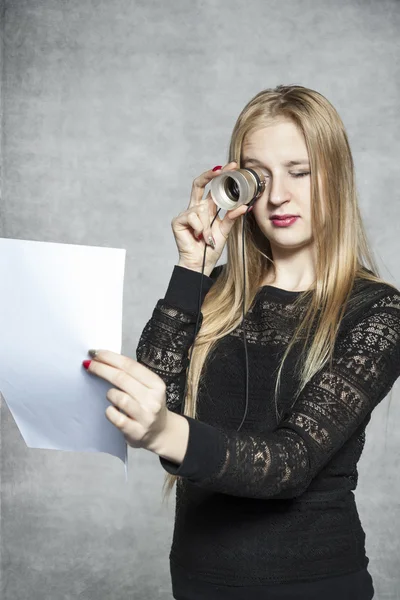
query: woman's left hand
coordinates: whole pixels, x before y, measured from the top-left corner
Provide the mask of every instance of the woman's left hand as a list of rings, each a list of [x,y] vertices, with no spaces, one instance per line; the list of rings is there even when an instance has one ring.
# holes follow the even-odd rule
[[[128,444],[135,448],[144,448],[152,451],[156,444],[158,438],[166,429],[169,410],[166,405],[166,386],[163,380],[151,370],[133,359],[107,350],[97,350],[95,358],[91,360],[87,370],[91,373],[104,379],[115,386],[108,391],[106,397],[114,405],[107,407],[105,412],[107,419],[114,425],[121,430]],[[117,409],[121,409],[125,414],[121,414]]]

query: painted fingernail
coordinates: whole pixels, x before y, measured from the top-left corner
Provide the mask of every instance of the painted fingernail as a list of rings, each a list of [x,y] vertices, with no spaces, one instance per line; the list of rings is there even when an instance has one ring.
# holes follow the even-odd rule
[[[91,350],[88,350],[88,354],[93,358],[96,358],[97,354],[97,350],[93,349],[89,349]]]
[[[214,239],[213,236],[209,236],[208,239],[209,244],[214,250],[216,244]]]
[[[85,360],[82,362],[82,366],[83,365],[85,369],[89,369],[88,368],[91,362],[91,360]]]
[[[223,169],[222,168],[222,166],[215,166],[215,167],[211,170],[215,172],[215,171]]]

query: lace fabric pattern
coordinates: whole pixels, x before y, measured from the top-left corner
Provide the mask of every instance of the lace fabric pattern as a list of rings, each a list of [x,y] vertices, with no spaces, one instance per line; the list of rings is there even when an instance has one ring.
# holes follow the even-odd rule
[[[188,352],[193,340],[197,316],[193,314],[189,315],[180,309],[169,305],[161,299],[157,302],[151,318],[146,324],[140,338],[136,351],[137,360],[157,374],[166,383],[166,402],[169,410],[179,413],[181,409],[186,378],[186,371],[189,361]],[[203,319],[202,314],[200,314],[199,323],[199,329]]]
[[[367,311],[363,308],[363,317],[338,338],[331,368],[327,365],[311,379],[299,397],[294,407],[272,432],[263,435],[253,435],[247,432],[218,431],[224,442],[224,459],[219,468],[201,481],[196,480],[196,484],[216,492],[256,498],[289,497],[301,494],[320,470],[354,433],[369,414],[389,392],[400,373],[400,293],[385,290],[377,300],[376,293]],[[137,351],[138,360],[156,372],[167,383],[167,407],[175,411],[180,411],[188,361],[187,353],[193,337],[196,316],[185,313],[159,299],[152,318],[144,329]]]

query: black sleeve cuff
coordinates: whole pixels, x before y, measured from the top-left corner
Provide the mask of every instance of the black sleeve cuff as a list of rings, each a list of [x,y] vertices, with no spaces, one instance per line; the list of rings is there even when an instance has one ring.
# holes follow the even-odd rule
[[[169,304],[188,312],[197,313],[198,309],[200,285],[202,275],[196,271],[183,267],[175,265],[164,300]],[[200,300],[200,308],[206,295],[214,282],[212,278],[204,274],[203,276],[202,289]]]
[[[187,416],[183,415],[187,420],[189,424],[189,436],[187,449],[182,463],[178,465],[159,456],[160,463],[167,472],[173,475],[187,478],[194,483],[200,483],[211,476],[218,471],[222,466],[226,456],[226,444],[224,434],[218,429],[210,425]]]

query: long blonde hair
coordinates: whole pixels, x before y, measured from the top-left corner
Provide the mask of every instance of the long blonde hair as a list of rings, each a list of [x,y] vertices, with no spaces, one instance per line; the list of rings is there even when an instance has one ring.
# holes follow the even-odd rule
[[[240,168],[243,142],[249,134],[282,119],[289,119],[298,127],[305,139],[311,167],[311,215],[316,255],[316,277],[314,285],[296,298],[295,306],[307,296],[310,300],[306,313],[296,329],[281,361],[276,380],[274,398],[276,410],[283,364],[293,345],[298,338],[308,340],[312,331],[312,342],[303,363],[296,398],[316,372],[332,359],[336,337],[355,279],[359,278],[374,282],[383,282],[368,242],[358,204],[353,159],[344,125],[336,110],[328,100],[318,92],[299,85],[279,86],[261,91],[250,100],[239,115],[231,136],[228,161],[235,160]],[[227,263],[206,296],[201,308],[203,321],[191,350],[186,397],[184,401],[184,415],[197,418],[197,395],[200,376],[217,341],[231,332],[241,323],[243,315],[243,284],[244,276],[242,252],[243,219],[238,219],[232,227],[227,243]],[[247,214],[245,236],[245,314],[249,310],[263,281],[270,272],[274,273],[274,264],[269,241],[261,231],[252,213]],[[178,477],[166,473],[163,500],[168,498]],[[322,191],[319,188],[317,173],[321,176]]]

